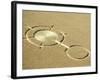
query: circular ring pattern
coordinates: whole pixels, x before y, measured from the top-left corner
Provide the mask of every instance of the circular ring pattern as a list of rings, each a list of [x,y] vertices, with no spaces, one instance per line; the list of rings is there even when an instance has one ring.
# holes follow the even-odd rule
[[[51,46],[59,44],[63,42],[65,36],[63,32],[57,31],[52,31],[49,27],[45,26],[40,27],[42,26],[33,26],[35,27],[31,27],[27,29],[25,33],[26,39],[28,42],[36,46],[41,48],[42,47],[47,46]],[[68,45],[63,44],[61,45],[67,48],[65,49],[66,55],[70,58],[74,60],[81,60],[85,59],[89,56],[90,52],[89,50],[80,45],[73,45],[66,47],[66,46]],[[33,40],[39,41],[37,43]],[[30,36],[31,33],[31,38]]]
[[[65,49],[66,55],[70,58],[74,60],[81,60],[85,59],[89,56],[90,52],[89,50],[80,45],[71,45],[70,47]],[[77,57],[76,58],[76,56],[77,56]]]
[[[44,32],[46,31],[51,33],[54,33],[57,34],[58,37],[58,41],[62,42],[64,40],[64,35],[62,34],[62,32],[57,32],[57,31],[53,32],[53,31],[49,30],[49,28],[47,29],[47,27],[41,27],[41,29],[39,28],[40,26],[39,27],[35,27],[36,28],[32,27],[31,29],[29,29],[25,33],[26,34],[26,38],[28,42],[30,42],[32,44],[38,47],[44,47],[44,46],[53,46],[53,45],[57,45],[57,43],[56,42],[52,41],[52,43],[49,44],[45,44],[45,42],[44,43],[36,39],[36,36],[35,35],[37,35],[38,32],[40,32],[40,31],[44,31]],[[39,44],[32,41],[29,36],[28,34],[31,32],[32,32],[32,38],[40,42],[41,44]],[[44,36],[45,36],[45,33]],[[48,36],[51,37],[51,36]],[[42,45],[41,45],[42,44]]]

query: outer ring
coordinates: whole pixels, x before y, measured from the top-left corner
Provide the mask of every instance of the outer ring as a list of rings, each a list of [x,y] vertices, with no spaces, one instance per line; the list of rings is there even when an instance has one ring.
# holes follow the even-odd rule
[[[57,43],[56,43],[49,45],[39,45],[35,43],[29,39],[28,33],[31,29],[29,29],[25,32],[26,38],[26,40],[32,44],[38,47],[50,46],[57,45]],[[38,30],[34,31],[33,36],[34,39],[35,32],[36,33],[41,30],[50,30],[48,29],[36,29]],[[64,39],[64,34],[62,32],[58,32],[58,34],[62,35],[62,39],[60,41],[61,43]],[[40,27],[41,26],[36,26],[36,27],[32,27],[32,29],[32,30],[37,27]],[[55,32],[56,32],[56,31],[55,30]]]

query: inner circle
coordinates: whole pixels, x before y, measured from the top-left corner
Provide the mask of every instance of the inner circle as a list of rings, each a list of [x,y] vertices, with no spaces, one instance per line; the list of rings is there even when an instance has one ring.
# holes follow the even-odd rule
[[[58,34],[52,31],[46,30],[41,30],[36,32],[34,38],[35,36],[35,39],[41,42],[46,43],[51,43],[58,39]]]

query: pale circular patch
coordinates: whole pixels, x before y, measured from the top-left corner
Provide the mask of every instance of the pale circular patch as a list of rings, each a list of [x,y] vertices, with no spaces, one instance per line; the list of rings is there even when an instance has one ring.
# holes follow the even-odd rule
[[[51,43],[58,39],[58,34],[54,32],[47,30],[42,30],[35,33],[35,39],[44,43]]]

